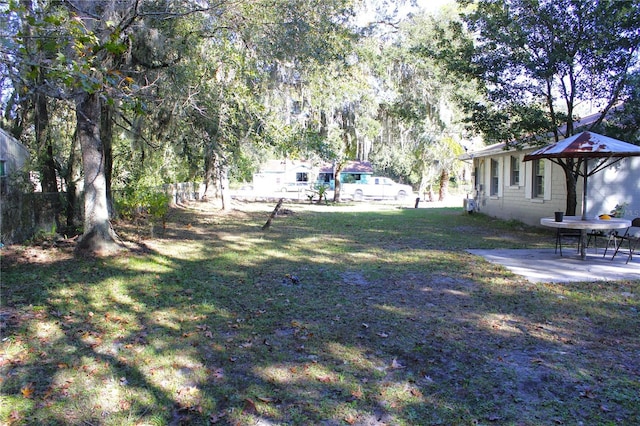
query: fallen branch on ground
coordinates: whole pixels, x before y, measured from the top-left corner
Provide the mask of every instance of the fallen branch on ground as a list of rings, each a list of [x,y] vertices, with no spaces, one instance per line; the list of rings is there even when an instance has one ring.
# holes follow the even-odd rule
[[[270,227],[272,219],[276,216],[284,200],[282,197],[278,202],[267,221],[262,227],[262,230],[265,230]]]

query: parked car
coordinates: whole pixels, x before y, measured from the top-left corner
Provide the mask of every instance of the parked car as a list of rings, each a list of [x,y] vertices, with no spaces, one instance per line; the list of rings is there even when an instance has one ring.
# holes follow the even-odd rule
[[[413,189],[410,185],[400,184],[388,178],[371,176],[366,183],[342,183],[342,194],[352,198],[357,201],[367,198],[372,199],[392,199],[401,200],[413,194]]]

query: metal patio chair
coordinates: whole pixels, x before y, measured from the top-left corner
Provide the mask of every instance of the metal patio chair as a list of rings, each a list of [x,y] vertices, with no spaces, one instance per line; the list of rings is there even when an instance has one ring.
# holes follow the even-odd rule
[[[556,230],[555,253],[557,253],[559,248],[560,254],[562,257],[562,242],[563,238],[566,239],[575,239],[577,244],[577,251],[579,251],[579,243],[581,236],[581,231],[576,229],[561,228],[557,228]]]
[[[606,241],[605,251],[603,255],[603,259],[606,255],[606,253],[611,245],[615,249],[617,242],[616,238],[620,232],[617,230],[593,230],[587,233],[587,240],[586,247],[588,248],[591,244],[593,238],[593,243],[594,251],[597,255],[598,243],[598,239],[605,239]]]
[[[630,227],[626,230],[624,234],[616,236],[616,248],[612,257],[611,260],[613,260],[623,245],[625,241],[628,242],[628,248],[629,252],[627,260],[625,263],[627,263],[631,260],[635,250],[638,245],[640,241],[640,217],[636,217],[638,218],[633,219]],[[606,256],[606,250],[605,253]]]

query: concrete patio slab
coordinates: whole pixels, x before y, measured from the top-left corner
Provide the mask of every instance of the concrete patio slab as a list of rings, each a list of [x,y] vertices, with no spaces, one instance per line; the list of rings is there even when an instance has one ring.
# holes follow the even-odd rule
[[[569,254],[567,249],[563,250],[563,258],[552,249],[471,249],[467,252],[483,257],[491,263],[502,265],[515,274],[525,277],[528,281],[536,283],[551,283],[597,281],[640,280],[640,253],[634,256],[629,263],[625,264],[628,254],[619,253],[613,261],[608,253],[606,259],[602,257],[603,251],[599,250],[597,254],[590,250],[585,260],[581,260],[577,253]]]

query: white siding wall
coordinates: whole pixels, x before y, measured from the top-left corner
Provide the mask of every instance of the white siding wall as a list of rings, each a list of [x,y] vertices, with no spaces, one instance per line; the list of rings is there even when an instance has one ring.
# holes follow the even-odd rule
[[[516,151],[503,151],[495,149],[489,152],[482,153],[480,157],[473,158],[474,167],[479,173],[477,181],[481,186],[476,197],[480,211],[488,215],[508,220],[514,219],[532,225],[540,225],[540,218],[552,216],[555,211],[566,211],[566,191],[565,175],[562,168],[549,160],[545,160],[545,193],[543,198],[532,198],[532,176],[533,162],[520,162],[520,182],[518,186],[510,186],[510,159],[511,155],[522,157],[532,150]],[[640,156],[621,160],[616,164],[589,177],[587,184],[587,216],[594,217],[603,213],[608,213],[615,208],[616,204],[627,203],[625,217],[629,219],[640,217]],[[491,174],[491,159],[497,159],[500,164],[500,191],[496,196],[490,196]],[[582,206],[583,183],[581,176],[577,184],[577,197],[576,214],[581,214]]]
[[[29,153],[26,147],[25,147],[8,133],[1,129],[0,130],[0,161],[5,161],[5,172],[7,175],[19,171],[29,159]]]
[[[634,157],[621,160],[619,163],[589,177],[587,185],[588,189],[587,210],[587,214],[591,216],[596,216],[603,213],[609,213],[618,204],[623,203],[627,203],[625,217],[629,219],[640,217],[640,157]]]
[[[544,198],[531,198],[532,162],[520,162],[520,184],[516,186],[510,186],[510,155],[518,155],[521,160],[525,153],[507,153],[475,159],[476,165],[480,171],[482,188],[478,195],[479,205],[479,210],[488,215],[508,220],[514,219],[532,225],[539,225],[541,217],[553,216],[555,211],[565,211],[566,205],[566,193],[563,169],[550,161],[545,160],[545,193]],[[499,160],[501,169],[500,180],[501,192],[496,196],[489,196],[491,176],[490,166],[492,158]],[[581,194],[581,185],[578,192]]]

